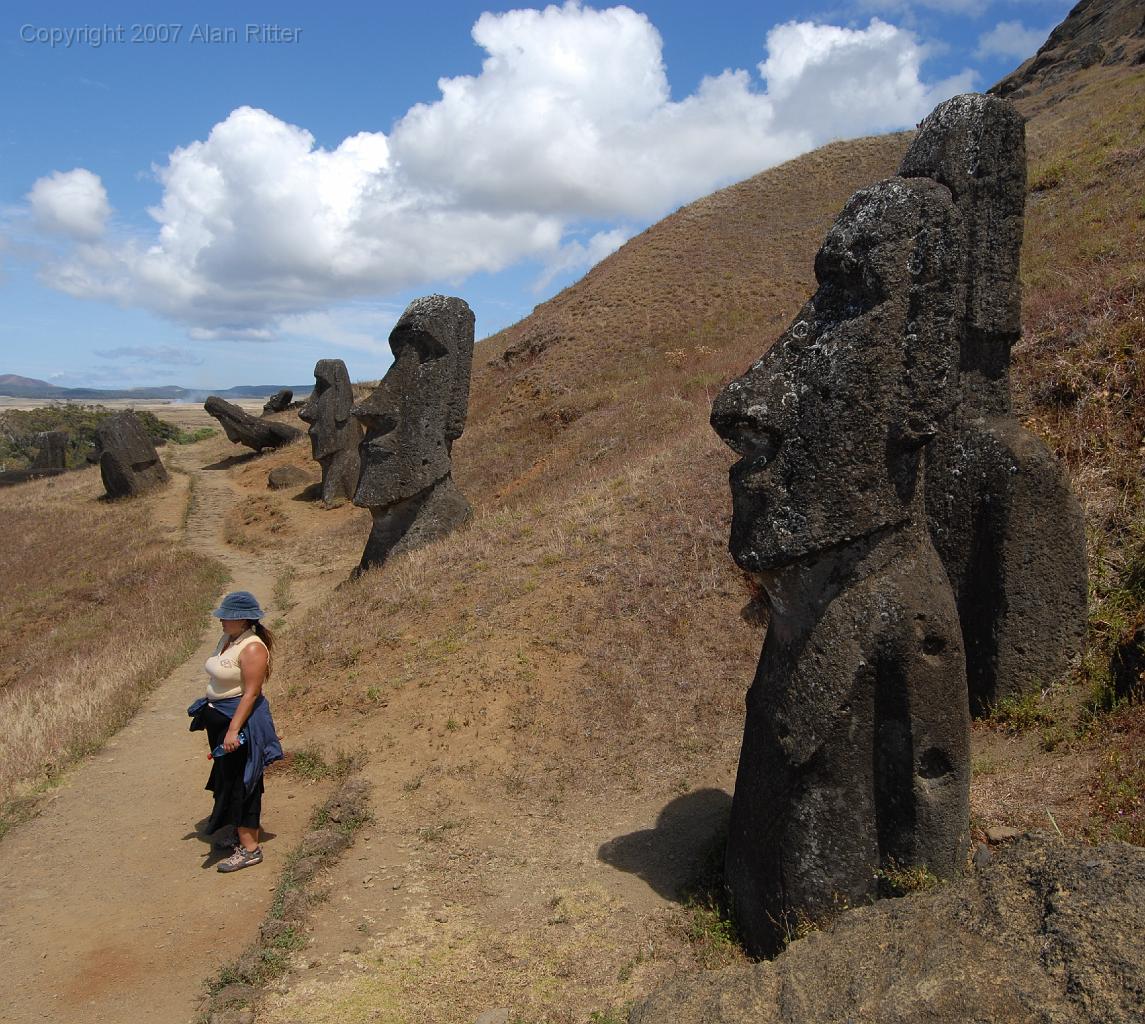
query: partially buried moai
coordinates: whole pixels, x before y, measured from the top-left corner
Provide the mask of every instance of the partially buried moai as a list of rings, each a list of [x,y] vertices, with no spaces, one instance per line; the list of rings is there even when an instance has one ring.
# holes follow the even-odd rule
[[[168,474],[143,424],[133,412],[126,411],[108,417],[100,422],[96,430],[96,443],[102,480],[108,497],[114,499],[138,495],[167,482]]]
[[[471,517],[471,506],[452,481],[451,445],[462,434],[466,420],[476,318],[467,303],[459,298],[434,295],[411,301],[388,338],[395,360],[376,390],[352,409],[367,431],[361,446],[361,468],[354,504],[369,508],[374,522],[358,571],[382,564],[388,556],[443,536]]]
[[[960,409],[927,452],[926,504],[932,535],[956,594],[966,651],[970,705],[975,715],[987,712],[1000,700],[1034,692],[1058,679],[1081,650],[1086,630],[1087,574],[1083,512],[1060,465],[1039,438],[1022,428],[1011,407],[1010,350],[1021,334],[1021,296],[1019,270],[1026,191],[1025,131],[1023,118],[1008,101],[989,96],[968,93],[941,104],[922,124],[902,163],[900,176],[931,178],[950,189],[966,228],[966,297],[960,332]]]
[[[926,525],[923,453],[956,407],[961,313],[965,303],[965,238],[960,214],[946,188],[926,178],[886,180],[854,195],[828,234],[814,265],[819,288],[791,325],[754,366],[724,389],[712,407],[712,427],[742,457],[731,470],[733,557],[766,588],[772,611],[763,653],[747,699],[745,729],[731,815],[725,876],[742,934],[754,953],[774,954],[801,926],[876,894],[878,869],[921,865],[946,878],[961,870],[968,841],[969,729],[964,654],[954,597]]]
[[[336,359],[321,359],[314,367],[315,388],[297,415],[310,426],[308,430],[314,459],[319,462],[322,471],[321,490],[322,500],[327,507],[333,507],[353,498],[357,487],[360,465],[359,446],[363,436],[362,426],[352,413],[353,403],[352,385],[344,361]]]

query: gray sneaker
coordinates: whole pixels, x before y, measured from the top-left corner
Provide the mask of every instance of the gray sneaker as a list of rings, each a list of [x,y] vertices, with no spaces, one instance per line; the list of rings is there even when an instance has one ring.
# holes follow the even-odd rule
[[[246,867],[253,866],[262,862],[263,858],[261,846],[252,851],[245,850],[241,845],[237,845],[231,856],[221,861],[217,866],[217,870],[224,873],[236,871]]]

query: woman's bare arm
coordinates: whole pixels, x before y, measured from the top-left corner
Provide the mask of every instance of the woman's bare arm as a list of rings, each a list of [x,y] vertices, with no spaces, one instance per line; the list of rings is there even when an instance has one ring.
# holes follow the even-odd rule
[[[229,753],[239,747],[238,734],[249,717],[261,693],[265,681],[268,662],[268,652],[263,644],[250,643],[240,652],[239,661],[243,689],[243,693],[223,742],[224,750]]]

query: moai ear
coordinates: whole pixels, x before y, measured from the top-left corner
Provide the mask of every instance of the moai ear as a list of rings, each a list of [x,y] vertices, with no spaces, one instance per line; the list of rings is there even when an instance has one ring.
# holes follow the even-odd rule
[[[909,306],[901,344],[902,369],[899,416],[892,428],[892,439],[902,450],[917,450],[934,438],[957,406],[960,396],[958,370],[959,350],[966,290],[966,266],[963,222],[948,189],[928,179],[906,179],[920,197],[919,228],[911,240],[907,264],[910,276]]]

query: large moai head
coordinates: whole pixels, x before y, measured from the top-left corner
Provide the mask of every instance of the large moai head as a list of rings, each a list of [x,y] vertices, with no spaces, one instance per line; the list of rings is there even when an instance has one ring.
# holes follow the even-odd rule
[[[362,465],[354,504],[378,509],[414,497],[450,475],[452,443],[463,433],[467,411],[475,325],[474,313],[461,298],[433,295],[411,301],[388,338],[395,360],[378,387],[351,411],[361,420],[366,432],[360,448]]]
[[[96,428],[96,440],[102,479],[109,498],[127,497],[142,493],[168,480],[168,475],[156,450],[142,423],[133,412],[125,411],[104,419]]]
[[[819,288],[791,325],[744,375],[728,384],[714,402],[711,420],[714,429],[742,458],[730,471],[734,511],[730,546],[737,563],[748,571],[763,572],[909,519],[918,513],[917,484],[921,450],[957,402],[958,323],[964,298],[962,267],[964,259],[962,222],[947,189],[929,180],[892,179],[855,193],[831,229],[814,263]]]
[[[948,188],[962,216],[967,238],[966,299],[960,364],[966,400],[970,405],[990,411],[1010,410],[1009,381],[1010,350],[1021,334],[1020,252],[1022,243],[1027,171],[1024,119],[1008,101],[989,95],[964,93],[939,105],[922,123],[901,164],[899,174],[906,178],[931,178]]]
[[[308,400],[299,411],[298,415],[307,425],[314,459],[320,462],[336,454],[348,445],[347,433],[353,435],[349,443],[359,444],[357,425],[352,415],[353,401],[352,387],[346,364],[340,359],[320,359],[314,367],[315,386]]]

